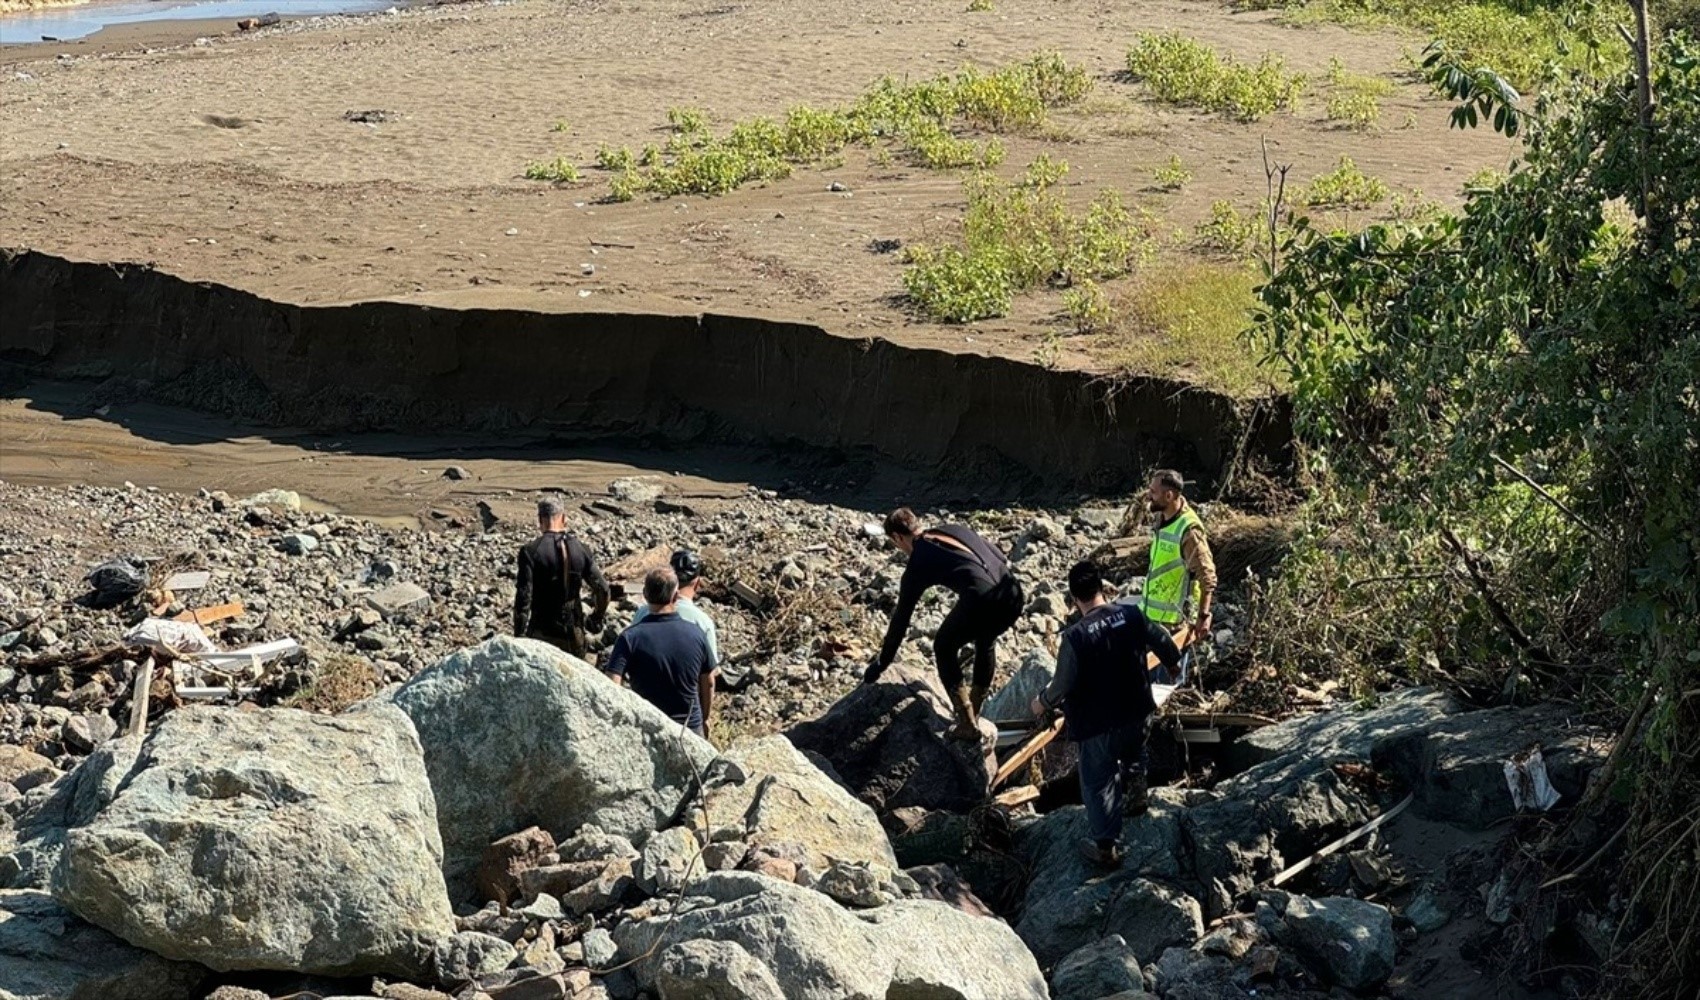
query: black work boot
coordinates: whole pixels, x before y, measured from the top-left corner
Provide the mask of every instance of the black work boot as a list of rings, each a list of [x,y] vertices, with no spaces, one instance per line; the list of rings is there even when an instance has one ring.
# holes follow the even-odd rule
[[[1114,868],[1122,862],[1122,853],[1116,841],[1098,841],[1087,839],[1080,842],[1079,851],[1082,857],[1092,865],[1105,868]]]
[[[1125,784],[1123,802],[1123,814],[1127,817],[1136,817],[1145,814],[1149,807],[1148,781],[1143,767],[1128,770],[1124,777]]]

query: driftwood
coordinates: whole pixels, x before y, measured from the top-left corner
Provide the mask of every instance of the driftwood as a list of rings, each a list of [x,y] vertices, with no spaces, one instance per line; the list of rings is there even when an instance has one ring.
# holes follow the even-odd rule
[[[1395,806],[1342,837],[1324,846],[1300,862],[1284,870],[1273,877],[1269,885],[1279,886],[1310,867],[1313,863],[1333,853],[1386,824],[1403,812],[1414,799],[1414,792]]]
[[[1047,726],[1037,730],[1005,761],[1000,765],[990,786],[994,789],[999,787],[1057,737],[1062,730],[1064,723],[1060,716]]]

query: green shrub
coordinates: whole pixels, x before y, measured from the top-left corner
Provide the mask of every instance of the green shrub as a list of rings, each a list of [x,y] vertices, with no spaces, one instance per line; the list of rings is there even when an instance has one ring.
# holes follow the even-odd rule
[[[1078,334],[1087,334],[1095,332],[1109,325],[1113,317],[1113,312],[1109,298],[1100,285],[1088,278],[1066,291],[1063,296],[1064,309]]]
[[[967,8],[967,12],[990,12],[994,9],[992,0],[969,0]]]
[[[1241,212],[1228,200],[1218,200],[1212,203],[1210,217],[1196,226],[1195,235],[1201,248],[1216,254],[1229,257],[1243,257],[1255,252],[1265,234],[1267,222],[1264,216],[1257,212]]]
[[[707,119],[705,113],[700,110],[676,106],[669,108],[667,114],[668,122],[675,132],[689,135],[706,131],[707,125]]]
[[[1150,252],[1151,239],[1131,217],[1114,191],[1103,192],[1081,215],[1071,211],[1053,184],[1066,167],[1048,159],[1031,164],[1021,180],[1009,185],[986,173],[978,173],[966,181],[969,201],[959,246],[910,248],[904,284],[917,308],[929,317],[951,323],[1005,314],[1014,294],[1050,281],[1068,284],[1085,280],[1114,278],[1127,273]]]
[[[1258,269],[1244,264],[1189,262],[1154,266],[1135,278],[1130,289],[1114,302],[1113,317],[1099,337],[1105,357],[1118,371],[1183,378],[1241,397],[1265,393],[1278,376],[1262,367],[1244,335],[1253,324],[1254,290],[1261,281]]]
[[[627,170],[613,178],[610,183],[608,200],[614,202],[627,202],[633,200],[639,192],[645,189],[645,180],[633,170]]]
[[[1144,33],[1127,55],[1129,74],[1162,101],[1228,114],[1244,122],[1259,120],[1278,109],[1294,111],[1307,82],[1302,74],[1288,74],[1280,57],[1268,52],[1255,64],[1240,63],[1178,33],[1158,34]]]
[[[527,179],[560,183],[573,183],[581,179],[577,166],[563,157],[558,157],[551,161],[538,161],[530,163],[526,166],[524,175]]]
[[[629,147],[614,148],[604,145],[598,147],[596,154],[596,161],[599,168],[605,170],[619,172],[628,172],[632,170],[635,164],[635,158]]]
[[[1341,122],[1352,128],[1362,131],[1372,128],[1379,120],[1380,110],[1379,99],[1372,94],[1352,91],[1335,91],[1329,95],[1326,104],[1326,112],[1328,120]]]
[[[1001,163],[1004,157],[1004,147],[995,137],[982,143],[956,137],[941,126],[928,123],[916,126],[907,137],[908,147],[921,164],[932,169],[945,169],[975,167],[990,167]]]
[[[646,144],[638,155],[637,162],[639,166],[648,167],[659,165],[662,161],[660,148],[654,144]]]
[[[570,127],[568,122],[564,119],[558,119],[550,125],[550,132],[561,133],[568,131]]]
[[[1001,263],[991,254],[977,254],[950,247],[940,248],[912,248],[908,255],[910,262],[903,275],[904,287],[911,301],[926,315],[945,322],[967,322],[1007,314],[1012,303],[1013,290]]]
[[[1161,190],[1168,191],[1179,191],[1192,179],[1192,175],[1184,166],[1178,155],[1171,155],[1167,163],[1154,171],[1154,181]]]
[[[1333,207],[1366,208],[1385,200],[1390,193],[1387,184],[1379,179],[1364,174],[1349,157],[1342,156],[1336,169],[1313,179],[1310,184],[1299,192],[1299,203],[1313,207]]]
[[[1068,172],[1069,168],[1066,162],[1052,159],[1048,154],[1042,153],[1031,162],[1021,178],[1017,182],[1020,186],[1041,189],[1058,184]]]

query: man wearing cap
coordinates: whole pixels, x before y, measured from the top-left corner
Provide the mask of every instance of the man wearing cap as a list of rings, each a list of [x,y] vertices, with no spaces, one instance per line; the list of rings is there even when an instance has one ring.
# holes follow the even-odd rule
[[[683,619],[677,609],[679,584],[677,574],[670,566],[649,571],[644,582],[645,613],[619,636],[603,669],[618,684],[624,684],[674,720],[705,739],[713,700],[715,668],[707,637],[700,627]]]
[[[711,617],[697,605],[695,599],[699,591],[704,564],[699,554],[691,550],[678,550],[671,555],[669,563],[676,575],[678,583],[675,612],[680,618],[697,626],[705,634],[710,652],[711,665],[718,668],[719,656],[716,626]],[[649,607],[645,605],[638,608],[633,619],[634,626],[651,613]]]
[[[566,532],[564,507],[557,499],[545,498],[538,503],[539,537],[518,552],[513,634],[545,641],[581,659],[587,653],[586,626],[592,632],[602,631],[610,591],[593,555],[581,541]],[[586,618],[580,596],[585,584],[590,588],[594,608]]]

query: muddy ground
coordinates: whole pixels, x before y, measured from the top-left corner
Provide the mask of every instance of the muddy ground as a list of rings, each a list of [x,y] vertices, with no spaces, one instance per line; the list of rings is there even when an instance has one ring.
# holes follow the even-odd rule
[[[454,304],[592,300],[603,308],[751,313],[816,322],[836,331],[1025,358],[1063,323],[1056,291],[1019,297],[1011,317],[961,328],[916,321],[900,299],[900,255],[873,251],[873,240],[909,243],[949,235],[962,213],[961,173],[879,163],[855,148],[836,169],[799,169],[790,179],[713,198],[686,197],[603,205],[607,177],[590,167],[599,144],[639,146],[664,139],[668,107],[700,106],[719,128],[742,116],[782,114],[789,105],[845,103],[882,75],[914,79],[1056,49],[1094,75],[1094,93],[1037,133],[1006,135],[1008,175],[1042,152],[1068,161],[1067,192],[1082,202],[1108,186],[1152,213],[1159,231],[1179,234],[1163,256],[1186,260],[1191,229],[1218,199],[1249,207],[1265,194],[1261,141],[1304,182],[1347,155],[1399,193],[1455,203],[1462,180],[1483,166],[1502,166],[1510,149],[1494,136],[1448,130],[1446,107],[1410,77],[1408,55],[1423,45],[1416,35],[1281,25],[1272,13],[1236,13],[1224,4],[1184,2],[998,4],[992,13],[967,13],[959,0],[879,1],[838,8],[790,0],[750,5],[681,0],[647,3],[524,0],[304,21],[271,29],[77,56],[14,46],[0,55],[6,140],[0,154],[0,243],[88,259],[149,261],[188,278],[224,281],[278,298],[313,303],[386,296]],[[1350,70],[1395,81],[1376,131],[1354,133],[1328,123],[1318,92],[1295,114],[1278,113],[1252,125],[1157,104],[1119,74],[1137,33],[1173,29],[1250,60],[1274,50],[1294,69],[1320,75],[1335,56]],[[585,183],[561,188],[522,179],[526,162],[560,155],[584,167]],[[1194,176],[1178,194],[1153,191],[1152,171],[1176,155]],[[1062,364],[1101,365],[1105,344],[1078,337],[1062,343]],[[386,111],[376,125],[345,120],[345,112]]]

